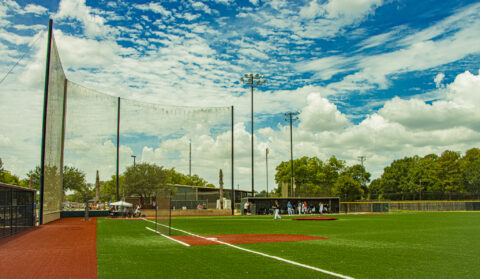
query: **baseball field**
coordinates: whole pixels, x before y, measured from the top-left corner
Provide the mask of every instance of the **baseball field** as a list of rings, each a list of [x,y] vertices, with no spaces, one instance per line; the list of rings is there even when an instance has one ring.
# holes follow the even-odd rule
[[[292,220],[295,216],[282,216],[281,221],[269,216],[179,217],[172,219],[171,237],[155,233],[155,220],[139,219],[97,219],[97,262],[99,278],[477,278],[480,273],[480,212],[407,212],[378,215],[328,215],[339,219],[324,221],[304,221]]]

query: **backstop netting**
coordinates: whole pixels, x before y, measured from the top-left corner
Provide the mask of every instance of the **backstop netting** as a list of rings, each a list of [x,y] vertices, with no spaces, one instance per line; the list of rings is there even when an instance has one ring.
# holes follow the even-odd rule
[[[128,168],[134,167],[134,164],[148,163],[157,165],[170,173],[164,184],[174,184],[189,183],[200,186],[219,186],[219,173],[222,169],[224,188],[232,187],[232,107],[190,107],[154,104],[114,97],[85,87],[65,79],[56,47],[52,47],[51,74],[49,82],[53,84],[49,89],[49,98],[54,98],[52,102],[48,102],[48,112],[51,120],[47,126],[47,149],[46,165],[54,166],[54,161],[60,167],[51,170],[61,170],[63,165],[75,168],[86,174],[86,181],[94,186],[97,170],[101,181],[108,182],[116,179],[116,173],[120,175],[118,196],[120,200],[131,197],[140,197],[143,208],[151,208],[155,189],[141,189],[127,185],[122,178]],[[55,176],[50,174],[45,184],[45,198],[49,199],[49,207],[55,200],[55,211],[60,209],[63,190],[61,172],[55,172]],[[102,183],[102,187],[107,187],[107,183]],[[167,93],[159,91],[160,96]],[[160,189],[166,185],[157,185]]]
[[[46,115],[44,142],[44,156],[43,161],[44,167],[43,176],[44,174],[43,191],[43,214],[42,219],[44,224],[60,218],[60,214],[62,206],[63,192],[63,168],[64,118],[66,86],[66,78],[62,66],[55,41],[52,35],[51,44],[49,70],[47,74],[48,82],[47,108],[44,112]]]
[[[226,185],[231,186],[231,107],[221,107],[203,108],[170,106],[120,99],[120,172],[124,171],[126,167],[134,165],[132,155],[136,156],[137,162],[145,162],[154,163],[167,169],[172,169],[184,175],[196,175],[212,185],[219,186],[219,170],[223,169],[223,180]],[[170,183],[182,183],[179,181],[169,180]]]
[[[86,180],[91,183],[95,182],[97,169],[101,181],[109,181],[116,173],[116,158],[117,118],[118,98],[88,89],[68,80],[67,91],[67,104],[65,120],[65,139],[64,162],[66,166],[74,167],[80,170],[86,174]]]
[[[3,121],[0,127],[0,144],[6,143],[8,148],[0,148],[0,156],[6,167],[21,177],[43,163],[43,213],[41,217],[44,224],[60,218],[64,191],[63,174],[64,166],[73,167],[86,174],[86,181],[93,187],[98,169],[103,194],[108,181],[116,180],[116,173],[120,175],[118,195],[120,199],[135,196],[135,191],[128,191],[128,187],[123,187],[122,176],[128,167],[133,166],[135,157],[136,163],[152,163],[190,178],[189,184],[219,187],[219,172],[222,168],[224,188],[232,188],[232,107],[187,107],[153,104],[116,97],[86,88],[67,79],[61,61],[53,35],[50,31],[48,57],[47,78],[45,78],[45,95],[49,98],[42,100],[42,77],[33,84],[27,84],[31,69],[26,65],[19,65],[0,86],[0,115]],[[39,146],[42,122],[42,101],[45,115],[44,148],[42,159],[38,161]],[[177,92],[163,92],[160,88],[156,94],[161,101],[168,98],[164,97]],[[185,184],[185,179],[179,181],[170,176],[166,182],[173,184]],[[144,209],[153,208],[151,196],[145,199]],[[18,96],[24,96],[23,100],[29,100],[20,102]],[[1,64],[0,69],[6,68]]]

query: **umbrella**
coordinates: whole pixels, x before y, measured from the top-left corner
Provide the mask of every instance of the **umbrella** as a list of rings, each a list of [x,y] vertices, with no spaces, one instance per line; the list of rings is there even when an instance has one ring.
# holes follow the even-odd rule
[[[109,204],[112,206],[117,206],[130,207],[134,206],[132,204],[124,201],[119,201]]]

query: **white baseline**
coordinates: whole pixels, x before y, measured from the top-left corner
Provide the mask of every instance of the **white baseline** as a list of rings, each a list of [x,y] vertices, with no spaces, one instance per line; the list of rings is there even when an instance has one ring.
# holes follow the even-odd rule
[[[312,270],[320,272],[340,278],[347,279],[355,279],[352,277],[332,272],[326,270],[311,266],[303,264],[293,261],[289,260],[279,257],[270,255],[241,247],[217,240],[212,240],[202,236],[198,235],[182,230],[171,227],[171,229],[190,235],[200,238],[212,241],[240,250],[251,253],[269,258],[288,263],[294,265],[306,268]],[[155,223],[154,221],[143,219],[144,221]],[[169,227],[162,224],[156,223],[162,226]],[[168,238],[173,240],[178,241],[172,238],[168,237]]]

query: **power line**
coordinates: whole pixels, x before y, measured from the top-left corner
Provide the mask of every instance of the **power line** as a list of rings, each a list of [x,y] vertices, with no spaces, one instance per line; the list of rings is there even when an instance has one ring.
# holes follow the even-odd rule
[[[27,54],[31,48],[32,47],[28,48],[18,60],[10,69],[0,81],[0,84],[4,83],[3,82],[14,69],[23,59]],[[39,36],[31,43],[31,47],[32,46],[38,41],[41,36]]]

